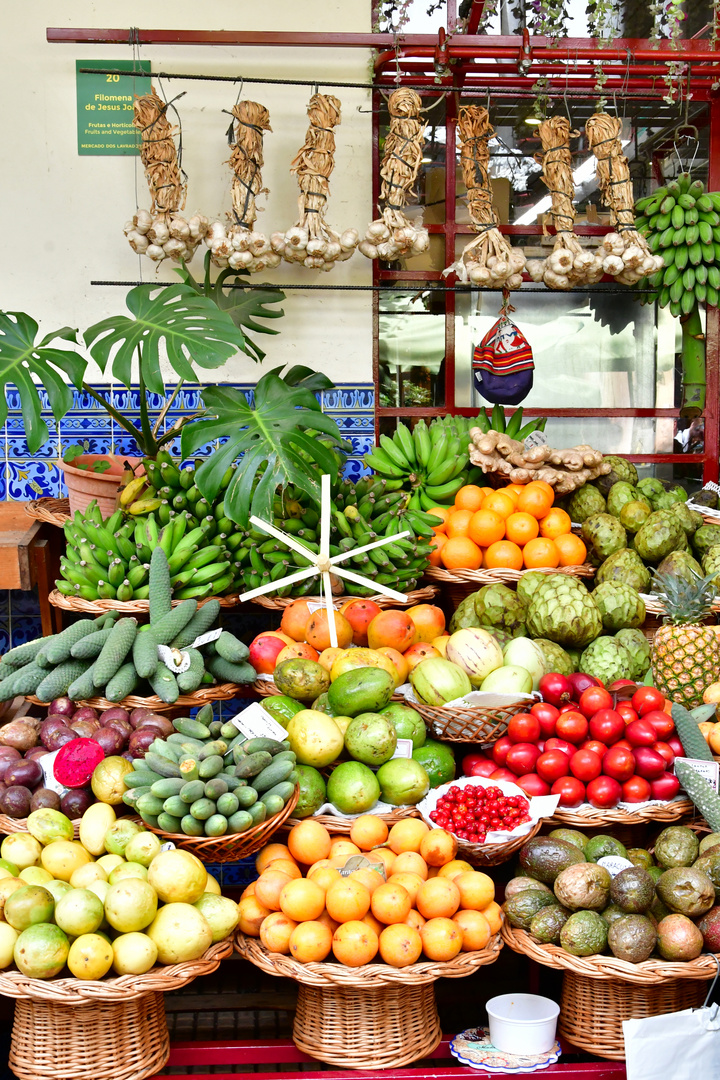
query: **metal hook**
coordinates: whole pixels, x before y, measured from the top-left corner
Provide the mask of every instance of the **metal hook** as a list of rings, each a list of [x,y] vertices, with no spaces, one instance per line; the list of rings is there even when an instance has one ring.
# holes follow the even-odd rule
[[[241,77],[239,81],[240,81],[240,87],[239,87],[235,103],[235,107],[239,103],[243,89],[244,83],[243,77]]]

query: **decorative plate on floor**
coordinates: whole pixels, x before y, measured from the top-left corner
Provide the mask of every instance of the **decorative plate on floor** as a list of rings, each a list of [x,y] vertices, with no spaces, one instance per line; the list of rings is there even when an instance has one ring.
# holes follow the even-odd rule
[[[527,1073],[544,1069],[558,1061],[561,1053],[560,1043],[556,1040],[551,1051],[540,1055],[513,1055],[497,1049],[490,1042],[489,1028],[485,1027],[479,1027],[466,1030],[455,1037],[450,1044],[450,1051],[462,1064],[485,1071],[507,1074]]]

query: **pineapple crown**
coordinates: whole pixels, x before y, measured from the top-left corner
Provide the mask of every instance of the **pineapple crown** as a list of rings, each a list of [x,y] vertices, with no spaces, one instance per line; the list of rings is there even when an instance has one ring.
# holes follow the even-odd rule
[[[670,572],[653,571],[653,592],[664,605],[666,612],[664,621],[673,625],[694,623],[709,615],[718,591],[715,582],[718,571],[703,577],[689,566],[681,576]]]

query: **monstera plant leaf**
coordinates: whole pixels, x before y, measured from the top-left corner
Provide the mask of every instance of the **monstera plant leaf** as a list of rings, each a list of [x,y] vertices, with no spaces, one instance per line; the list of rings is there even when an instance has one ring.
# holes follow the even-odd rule
[[[48,347],[53,340],[63,340],[78,344],[77,330],[67,327],[54,331],[37,341],[38,323],[26,314],[19,312],[0,312],[0,424],[5,424],[8,408],[5,391],[8,384],[13,384],[18,388],[27,442],[31,452],[35,453],[49,437],[48,427],[41,414],[40,389],[45,389],[54,418],[59,421],[72,407],[73,395],[70,382],[80,389],[88,362],[74,350]]]
[[[283,309],[271,310],[266,305],[281,303],[286,295],[278,289],[248,287],[246,280],[250,276],[247,271],[235,271],[229,268],[221,271],[213,283],[210,276],[211,252],[205,255],[204,277],[201,285],[183,263],[182,269],[176,268],[185,283],[198,293],[213,300],[221,310],[226,311],[237,327],[258,333],[275,334],[280,332],[256,321],[259,319],[275,319],[284,316]],[[245,351],[260,363],[267,354],[245,333]]]
[[[196,471],[196,484],[207,501],[214,501],[220,489],[222,478],[229,465],[241,456],[241,461],[224,497],[225,514],[232,520],[247,528],[251,514],[268,521],[273,520],[273,501],[277,489],[292,485],[304,491],[312,502],[319,505],[321,493],[320,475],[325,472],[335,476],[342,462],[333,447],[344,448],[337,423],[322,413],[314,392],[333,387],[329,379],[304,367],[293,367],[283,378],[278,374],[280,368],[270,371],[259,380],[255,389],[254,406],[250,405],[242,392],[226,385],[203,390],[203,399],[208,415],[183,428],[181,440],[183,458],[190,457],[201,445],[221,439],[227,439]]]
[[[210,299],[197,293],[191,286],[179,283],[162,288],[149,284],[133,288],[125,299],[132,316],[112,316],[93,325],[84,333],[84,341],[103,372],[112,355],[112,375],[127,387],[132,385],[132,364],[137,352],[139,356],[139,375],[141,384],[150,391],[164,396],[164,384],[160,363],[163,352],[180,379],[194,381],[198,378],[192,364],[209,369],[220,367],[238,351],[246,352],[246,341],[241,329]]]

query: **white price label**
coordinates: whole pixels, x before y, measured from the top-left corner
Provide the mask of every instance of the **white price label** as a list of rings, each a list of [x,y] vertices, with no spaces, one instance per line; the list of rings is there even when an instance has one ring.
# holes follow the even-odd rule
[[[174,674],[179,674],[185,672],[190,666],[191,661],[188,653],[181,650],[171,648],[167,645],[159,644],[157,647],[159,657],[167,668]]]
[[[307,606],[308,610],[311,615],[320,610],[326,609],[326,605],[324,601],[318,602],[308,602]],[[334,610],[337,610],[337,608],[333,603]]]
[[[350,855],[343,867],[339,869],[340,876],[344,877],[348,876],[358,869],[369,868],[377,871],[386,880],[386,875],[385,866],[381,859],[373,860],[371,856],[359,855]]]
[[[70,789],[60,784],[55,777],[54,772],[54,763],[59,751],[55,751],[40,758],[39,763],[43,772],[43,786],[63,797]]]
[[[412,758],[413,744],[411,739],[398,738],[397,742],[397,746],[392,758],[404,758],[408,759]]]
[[[232,722],[247,739],[262,737],[283,741],[287,736],[287,732],[258,702],[254,702],[233,718]]]
[[[709,783],[713,790],[717,793],[720,787],[720,763],[713,761],[708,761],[700,759],[693,759],[679,756],[676,760],[684,762],[705,779]]]
[[[621,871],[635,866],[630,860],[617,856],[605,856],[597,860],[598,864],[606,869],[614,879]]]
[[[161,853],[166,851],[175,850],[176,846],[172,841],[167,841],[161,845]]]
[[[196,649],[203,645],[217,640],[222,633],[222,628],[218,628],[197,637],[189,647]]]
[[[548,444],[548,439],[544,432],[535,430],[529,434],[524,441],[524,449],[527,451],[539,446],[544,446]]]

